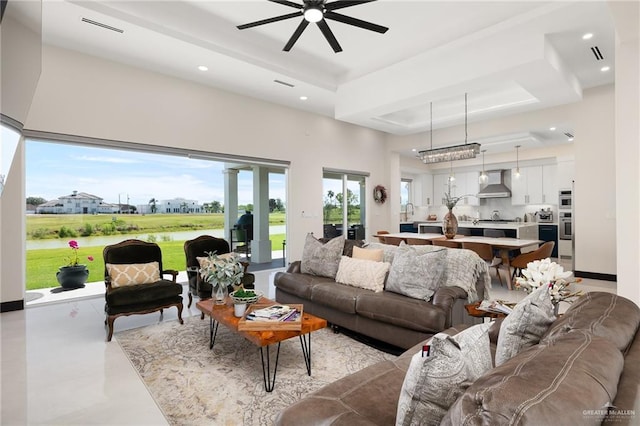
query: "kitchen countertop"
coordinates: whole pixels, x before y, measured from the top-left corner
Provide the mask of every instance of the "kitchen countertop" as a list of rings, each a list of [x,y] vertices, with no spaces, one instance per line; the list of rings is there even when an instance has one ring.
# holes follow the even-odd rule
[[[459,221],[458,226],[463,228],[496,229],[517,229],[525,227],[536,226],[536,227],[541,223],[535,222],[506,222],[508,223],[500,222],[479,222],[475,224],[471,221]],[[424,221],[422,222],[418,222],[418,226],[442,226],[442,221]],[[412,221],[407,223],[413,223]]]

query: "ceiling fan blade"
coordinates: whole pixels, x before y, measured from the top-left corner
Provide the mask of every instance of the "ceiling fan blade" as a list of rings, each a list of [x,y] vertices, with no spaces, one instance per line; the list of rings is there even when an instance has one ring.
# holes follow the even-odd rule
[[[316,23],[318,26],[330,45],[333,49],[336,54],[342,51],[342,49],[340,45],[324,19],[323,19]]]
[[[372,31],[384,34],[389,28],[385,27],[365,21],[344,15],[340,14],[330,11],[326,11],[324,15],[324,19],[329,19],[337,21],[354,26]]]
[[[296,12],[288,14],[270,18],[241,25],[236,27],[241,30],[258,26],[275,22],[301,16],[304,14],[300,11],[301,12]]]
[[[371,2],[375,1],[377,0],[362,0],[358,1],[356,0],[352,1],[342,0],[337,0],[339,1],[335,1],[325,4],[325,9],[329,11],[354,6]]]
[[[306,19],[303,19],[299,25],[296,29],[291,37],[283,49],[283,51],[290,51],[301,35],[304,30],[305,30],[309,23]]]
[[[282,0],[268,0],[268,1],[291,7],[300,9],[304,8],[304,5],[298,4],[290,1]]]

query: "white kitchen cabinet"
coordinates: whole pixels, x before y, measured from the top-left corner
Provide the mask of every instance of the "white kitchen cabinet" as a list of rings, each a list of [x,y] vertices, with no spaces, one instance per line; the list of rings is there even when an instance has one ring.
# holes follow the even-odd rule
[[[433,206],[440,206],[445,204],[445,194],[448,190],[448,182],[449,174],[438,174],[433,176]],[[453,192],[455,190],[455,186],[452,189]]]
[[[462,173],[459,178],[461,181],[464,180],[464,189],[461,193],[461,195],[465,195],[470,194],[461,202],[466,205],[479,206],[480,204],[480,199],[475,195],[480,191],[479,178],[479,172],[468,172],[466,173]]]
[[[421,193],[423,198],[418,202],[423,206],[434,206],[433,179],[433,175],[428,174],[421,175],[422,189]]]
[[[543,173],[542,181],[543,187],[543,198],[542,202],[545,204],[558,204],[558,166],[554,164],[550,165],[544,165],[542,169]]]
[[[543,204],[543,166],[532,166],[530,167],[520,167],[520,175],[518,178],[516,174],[516,169],[512,169],[511,192],[512,190],[512,205]]]
[[[565,189],[571,189],[574,178],[575,170],[575,165],[574,161],[559,161],[557,167],[557,182],[558,190]]]
[[[541,166],[520,167],[520,177],[516,178],[516,169],[512,169],[512,205],[545,204],[557,204],[558,194],[558,188],[557,179],[558,169],[557,165],[545,165]]]

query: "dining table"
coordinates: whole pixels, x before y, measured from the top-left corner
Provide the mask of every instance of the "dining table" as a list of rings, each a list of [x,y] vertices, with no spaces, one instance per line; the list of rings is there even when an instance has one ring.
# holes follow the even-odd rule
[[[507,286],[510,291],[513,287],[510,260],[510,253],[515,250],[524,250],[537,248],[544,241],[536,239],[524,239],[504,237],[465,236],[461,235],[456,235],[453,240],[460,243],[464,242],[489,244],[494,249],[498,251],[502,260],[502,264],[505,268],[507,273]],[[429,240],[440,239],[445,239],[445,235],[434,233],[422,233],[400,232],[379,235],[385,237],[394,237],[401,238],[406,242],[406,238],[425,239]]]

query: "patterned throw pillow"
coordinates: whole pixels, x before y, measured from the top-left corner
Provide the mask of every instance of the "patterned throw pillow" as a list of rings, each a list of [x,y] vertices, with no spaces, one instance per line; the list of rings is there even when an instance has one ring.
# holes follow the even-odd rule
[[[107,269],[111,282],[111,286],[114,288],[142,284],[149,284],[154,283],[160,280],[160,274],[159,263],[158,261],[140,264],[106,264]]]
[[[409,297],[428,301],[440,286],[444,277],[445,266],[446,250],[431,251],[427,252],[410,245],[399,246],[394,257],[390,270],[386,285],[386,290],[405,295]]]
[[[375,292],[382,292],[384,289],[384,283],[386,275],[389,270],[390,264],[385,262],[362,259],[356,259],[346,256],[342,256],[336,276],[336,282],[374,291]]]
[[[303,251],[301,265],[301,272],[303,273],[335,279],[342,254],[345,240],[344,236],[339,236],[334,238],[325,244],[316,239],[312,234],[307,234]]]
[[[382,249],[366,249],[358,247],[354,247],[352,257],[355,259],[362,259],[375,261],[379,262],[383,262],[383,253],[384,253]]]
[[[423,356],[422,351],[413,356],[402,387],[397,409],[396,426],[417,425],[438,425],[450,407],[474,381],[493,368],[492,363],[488,331],[491,323],[473,326],[451,337],[443,333],[436,334],[431,340],[430,356]]]
[[[498,337],[495,358],[495,365],[499,366],[523,350],[538,343],[540,339],[556,318],[553,312],[553,307],[547,286],[542,286],[526,297],[515,306],[512,312],[503,320]]]

